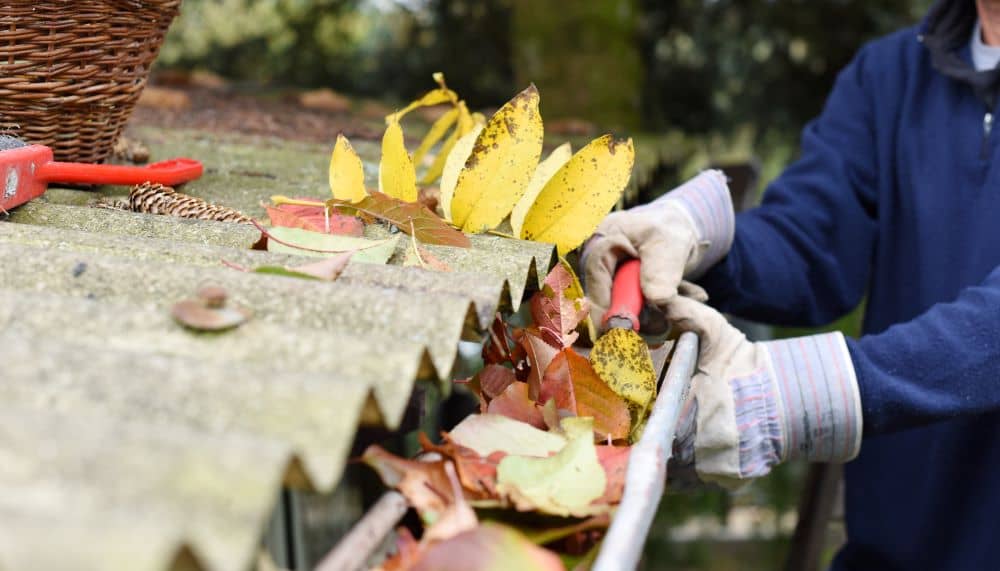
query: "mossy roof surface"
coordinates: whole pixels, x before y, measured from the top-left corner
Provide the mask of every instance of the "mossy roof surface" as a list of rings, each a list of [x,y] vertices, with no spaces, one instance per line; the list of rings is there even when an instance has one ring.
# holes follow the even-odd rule
[[[416,382],[444,383],[450,376],[460,339],[479,339],[495,312],[514,310],[556,260],[551,246],[490,236],[474,236],[472,248],[427,247],[453,270],[446,273],[402,265],[402,250],[384,266],[352,263],[335,283],[244,273],[222,265],[224,261],[248,267],[302,263],[313,260],[249,250],[260,234],[249,226],[91,208],[98,195],[119,195],[128,189],[108,188],[96,192],[53,188],[39,199],[12,211],[0,225],[0,397],[5,407],[0,426],[0,569],[160,569],[190,565],[223,570],[247,569],[281,484],[326,492],[337,485],[359,425],[399,426]],[[158,159],[182,155],[203,160],[207,174],[182,188],[184,192],[262,218],[261,202],[273,195],[326,196],[325,172],[329,149],[303,143],[146,128],[137,130]],[[208,283],[225,287],[231,302],[253,313],[244,325],[222,333],[194,332],[171,319],[170,307]],[[361,142],[355,145],[368,164],[377,164],[378,146]]]

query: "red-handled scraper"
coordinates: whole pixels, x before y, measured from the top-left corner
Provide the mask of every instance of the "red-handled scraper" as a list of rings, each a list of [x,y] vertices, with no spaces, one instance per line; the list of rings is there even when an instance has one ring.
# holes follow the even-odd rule
[[[645,417],[655,397],[658,377],[647,344],[639,334],[639,315],[644,304],[640,281],[640,260],[633,259],[620,264],[616,271],[612,286],[610,306],[602,320],[602,328],[606,331],[595,343],[590,355],[592,364],[601,379],[628,402],[633,418],[633,426],[638,425]]]
[[[41,145],[29,145],[14,137],[0,135],[0,207],[0,211],[8,210],[40,196],[44,193],[49,183],[124,185],[133,185],[149,182],[172,186],[198,178],[203,172],[203,165],[198,161],[186,158],[180,158],[154,163],[143,167],[111,165],[54,162],[51,148]]]

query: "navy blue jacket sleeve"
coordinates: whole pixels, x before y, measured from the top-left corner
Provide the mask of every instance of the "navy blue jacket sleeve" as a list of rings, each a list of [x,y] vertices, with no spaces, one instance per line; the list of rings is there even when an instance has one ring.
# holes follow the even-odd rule
[[[718,309],[743,317],[783,325],[820,325],[837,319],[859,303],[867,286],[876,233],[876,147],[874,131],[872,87],[865,71],[866,52],[864,48],[840,75],[820,117],[807,125],[802,137],[800,158],[766,189],[761,206],[736,216],[734,244],[726,257],[699,280]]]
[[[892,327],[879,334],[867,335],[856,341],[849,340],[848,345],[860,390],[866,436],[893,431],[951,418],[1000,411],[1000,266],[979,285],[964,289],[954,302],[937,304],[915,319]]]

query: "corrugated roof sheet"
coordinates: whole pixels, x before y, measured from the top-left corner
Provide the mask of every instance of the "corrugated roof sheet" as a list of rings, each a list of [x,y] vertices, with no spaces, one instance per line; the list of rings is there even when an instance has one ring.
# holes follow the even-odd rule
[[[245,569],[282,484],[328,492],[339,480],[359,423],[398,426],[417,380],[445,380],[452,369],[459,339],[478,339],[497,309],[514,310],[555,260],[550,246],[487,236],[473,237],[473,249],[428,247],[455,270],[446,274],[411,267],[352,264],[338,282],[326,283],[238,272],[221,266],[222,259],[248,266],[297,262],[288,256],[248,250],[258,233],[250,227],[94,209],[83,205],[93,195],[57,189],[0,221],[0,385],[0,543],[0,569],[125,569],[135,571],[171,568]],[[221,334],[195,333],[174,323],[167,310],[203,283],[223,285],[233,301],[251,309],[255,317],[237,329]],[[264,190],[228,192],[232,170],[277,168],[272,152],[263,167],[250,147],[221,147],[212,157],[225,167],[190,185],[187,192],[259,215],[253,204],[270,194]],[[316,148],[282,156],[282,173],[291,178],[325,163],[325,150]],[[154,154],[165,158],[182,135],[164,132]]]

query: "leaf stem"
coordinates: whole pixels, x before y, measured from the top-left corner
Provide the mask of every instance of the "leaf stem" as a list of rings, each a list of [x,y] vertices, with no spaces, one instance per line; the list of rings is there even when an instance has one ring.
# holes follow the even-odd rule
[[[275,206],[286,205],[295,205],[302,206],[319,207],[321,208],[326,207],[326,203],[321,201],[315,201],[299,199],[294,199],[281,195],[274,195],[270,197],[272,202]]]
[[[519,238],[511,234],[501,232],[497,230],[489,230],[485,233],[492,235],[505,238],[510,239],[518,240]]]
[[[413,219],[409,219],[411,232],[410,234],[411,242],[415,256],[421,268],[425,269],[429,268],[427,264],[423,259],[420,253],[419,249],[419,245],[415,236],[415,229]]]

